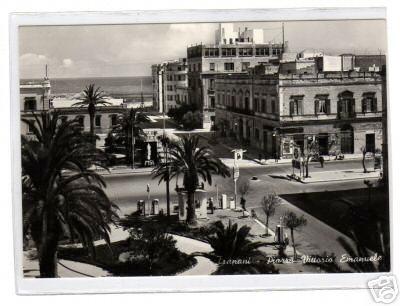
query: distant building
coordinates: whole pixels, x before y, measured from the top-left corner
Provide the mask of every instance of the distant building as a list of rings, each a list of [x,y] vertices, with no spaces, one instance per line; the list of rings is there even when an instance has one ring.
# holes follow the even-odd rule
[[[62,120],[78,119],[84,131],[89,131],[90,129],[89,115],[86,107],[77,107],[72,104],[79,102],[79,99],[55,98],[51,98],[51,87],[50,80],[46,78],[40,82],[32,82],[20,84],[20,102],[21,118],[27,118],[30,120],[34,120],[34,114],[38,114],[44,110],[57,110],[60,114]],[[105,134],[112,130],[113,126],[117,124],[116,121],[117,117],[124,109],[123,99],[114,99],[110,97],[104,99],[112,105],[107,106],[98,106],[95,119],[95,130],[96,134]],[[26,135],[32,134],[27,124],[21,123],[21,134]]]
[[[235,138],[239,141],[259,150],[262,157],[272,158],[278,155],[283,158],[292,158],[294,148],[298,147],[302,151],[307,150],[307,144],[314,140],[318,145],[319,154],[326,155],[333,152],[340,152],[350,154],[356,153],[361,154],[361,147],[366,147],[369,152],[373,152],[377,149],[381,149],[382,139],[382,108],[385,101],[382,101],[382,80],[380,74],[373,72],[360,73],[354,72],[340,72],[300,74],[280,74],[268,75],[262,74],[220,75],[216,77],[214,86],[217,99],[216,104],[216,124],[219,132],[224,136],[230,136]]]
[[[95,133],[104,138],[108,132],[110,132],[117,124],[117,118],[126,108],[126,104],[123,103],[123,99],[117,99],[109,97],[103,99],[111,105],[100,105],[96,107],[96,114],[94,119]],[[62,120],[69,120],[78,119],[83,131],[88,132],[90,131],[90,118],[88,112],[87,107],[81,107],[73,105],[81,100],[77,99],[59,98],[54,98],[52,101],[52,109],[58,111]]]
[[[37,82],[28,82],[20,84],[20,103],[21,117],[30,120],[34,120],[34,113],[38,113],[44,110],[49,110],[51,107],[51,88],[50,81],[46,78],[44,78],[43,81]],[[28,124],[22,123],[21,126],[21,134],[25,135],[30,133]]]
[[[169,109],[177,107],[177,106],[188,102],[187,91],[187,86],[188,82],[187,75],[187,66],[186,59],[185,58],[177,60],[165,62],[161,64],[152,65],[153,91],[153,99],[154,103],[159,113],[168,112]]]
[[[279,61],[286,46],[282,43],[272,43],[264,41],[264,34],[262,29],[247,29],[234,31],[233,24],[220,24],[216,32],[214,45],[203,45],[203,44],[187,47],[187,53],[188,75],[188,102],[196,105],[203,114],[203,128],[212,128],[215,118],[215,80],[217,76],[247,73],[248,69],[260,64],[269,65],[278,65]]]

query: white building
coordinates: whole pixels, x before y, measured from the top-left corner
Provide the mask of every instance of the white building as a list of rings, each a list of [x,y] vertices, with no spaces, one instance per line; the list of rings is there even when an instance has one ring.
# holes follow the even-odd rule
[[[165,62],[161,64],[152,65],[153,91],[153,102],[159,113],[168,112],[169,109],[177,107],[177,106],[188,102],[187,93],[188,80],[187,77],[187,67],[186,58],[181,58],[183,59]]]

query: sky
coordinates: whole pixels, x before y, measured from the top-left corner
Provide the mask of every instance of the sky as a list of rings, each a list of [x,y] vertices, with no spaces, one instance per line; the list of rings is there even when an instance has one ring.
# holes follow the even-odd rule
[[[19,34],[19,54],[20,78],[43,78],[46,64],[48,64],[49,78],[88,77],[137,76],[151,75],[151,65],[165,61],[185,57],[187,46],[202,43],[214,43],[214,35],[219,23],[194,23],[190,24],[152,24],[118,25],[62,26],[28,26],[20,27]],[[284,22],[285,34],[285,41],[288,41],[290,52],[299,52],[305,49],[321,50],[329,54],[351,53],[360,54],[386,54],[387,45],[386,38],[386,24],[384,20],[346,20],[342,21],[300,21]],[[235,23],[235,30],[247,28],[263,28],[265,41],[282,42],[281,22],[254,22],[252,23]]]

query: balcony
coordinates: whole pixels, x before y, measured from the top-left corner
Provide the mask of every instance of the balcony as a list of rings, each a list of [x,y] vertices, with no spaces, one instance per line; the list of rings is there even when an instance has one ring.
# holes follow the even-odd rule
[[[337,114],[337,118],[340,119],[349,119],[356,118],[356,112],[338,112]]]

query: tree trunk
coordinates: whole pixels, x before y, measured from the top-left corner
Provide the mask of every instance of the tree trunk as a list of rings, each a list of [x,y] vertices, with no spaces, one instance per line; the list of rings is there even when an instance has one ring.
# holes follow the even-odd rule
[[[366,155],[367,154],[363,153],[362,164],[364,173],[367,173],[366,165],[365,164],[365,159]]]
[[[95,144],[96,144],[94,128],[94,121],[96,110],[96,108],[94,104],[90,103],[88,106],[88,110],[90,122],[90,134],[92,139],[91,140],[95,146]]]
[[[55,233],[49,233],[47,237],[42,238],[42,245],[36,248],[41,251],[37,253],[39,253],[39,262],[40,278],[53,278],[58,277],[57,270],[57,256],[58,238]]]
[[[292,244],[294,255],[294,260],[297,260],[297,256],[295,243],[294,238],[294,231],[291,227],[290,231],[291,233]]]
[[[270,216],[266,215],[266,236],[269,236],[269,232],[268,230],[269,226],[268,228],[269,224],[269,217]]]
[[[94,136],[94,114],[90,114],[90,133],[92,136],[93,138]]]
[[[309,176],[309,157],[307,157],[305,165],[306,171],[305,177],[308,178]]]
[[[188,197],[187,216],[187,223],[192,225],[196,224],[195,204],[194,201],[194,192],[188,192]]]

